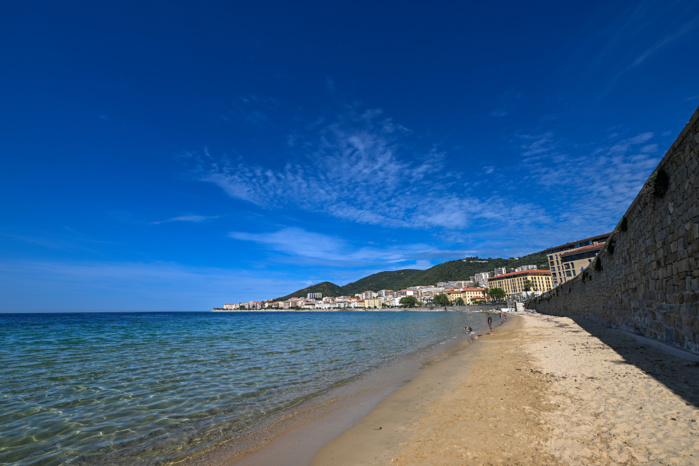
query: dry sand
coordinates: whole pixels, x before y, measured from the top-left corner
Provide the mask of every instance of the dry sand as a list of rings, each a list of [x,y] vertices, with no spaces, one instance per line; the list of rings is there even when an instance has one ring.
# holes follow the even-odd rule
[[[536,464],[699,464],[699,368],[697,363],[684,360],[643,345],[620,333],[583,321],[579,324],[571,319],[538,315],[515,316],[492,335],[483,335],[476,344],[463,348],[422,370],[415,379],[395,392],[347,431],[327,444],[314,456],[314,465]]]

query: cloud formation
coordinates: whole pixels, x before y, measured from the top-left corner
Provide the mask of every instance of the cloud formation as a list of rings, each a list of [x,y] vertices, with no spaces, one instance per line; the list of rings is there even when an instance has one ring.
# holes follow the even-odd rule
[[[275,232],[267,233],[232,232],[229,237],[237,240],[255,242],[270,250],[277,251],[296,258],[318,263],[330,262],[334,265],[357,266],[364,266],[374,264],[384,264],[389,267],[393,264],[397,264],[412,261],[421,264],[425,264],[427,259],[437,257],[456,257],[466,255],[469,251],[457,250],[443,251],[437,250],[425,244],[403,244],[386,248],[380,248],[372,246],[363,246],[357,247],[346,240],[333,236],[307,231],[300,228],[288,227]]]
[[[303,132],[290,135],[288,140],[293,141],[294,155],[280,168],[263,167],[241,158],[233,159],[215,155],[207,150],[196,158],[198,179],[218,186],[231,197],[268,209],[294,208],[327,215],[354,223],[402,228],[427,229],[431,228],[464,229],[479,219],[495,220],[516,219],[524,207],[531,208],[531,204],[491,197],[488,204],[493,208],[484,208],[482,198],[466,195],[460,171],[446,165],[445,154],[432,147],[421,150],[414,147],[410,130],[388,118],[379,110],[350,110],[332,120],[305,127]],[[530,151],[536,152],[535,141]]]
[[[558,151],[558,147],[566,147],[566,141],[556,141],[553,133],[547,133],[545,139],[549,145],[547,149],[539,152],[540,157],[536,160],[529,160],[529,179],[555,194],[557,201],[550,210],[555,209],[559,234],[565,234],[566,230],[570,231],[568,235],[573,236],[573,231],[583,231],[597,225],[612,228],[637,195],[647,178],[660,160],[657,150],[657,144],[646,144],[654,137],[654,133],[644,132],[606,145],[592,146],[584,149],[571,147],[573,154],[569,155]]]
[[[205,151],[194,156],[196,179],[218,186],[232,198],[247,202],[266,210],[291,214],[297,211],[327,216],[357,225],[379,226],[405,230],[427,230],[453,243],[465,242],[471,249],[477,240],[480,251],[496,253],[505,246],[526,241],[527,248],[545,248],[557,241],[566,242],[580,235],[589,235],[613,227],[640,189],[659,159],[654,133],[644,132],[629,136],[610,135],[597,145],[568,140],[552,128],[540,133],[515,132],[513,150],[519,151],[519,162],[507,166],[487,165],[476,175],[450,161],[447,154],[424,142],[422,138],[377,110],[350,109],[332,119],[321,118],[288,135],[293,145],[282,148],[288,156],[282,167],[263,166],[243,157],[231,158]],[[368,264],[367,257],[377,257],[384,263],[426,259],[421,250],[406,249],[407,253],[397,254],[396,250],[361,249],[333,237],[319,236],[301,229],[283,228],[273,233],[233,232],[231,238],[263,244],[271,250],[312,261],[332,260],[350,264]],[[435,248],[419,245],[425,252]],[[489,177],[484,181],[482,171]]]

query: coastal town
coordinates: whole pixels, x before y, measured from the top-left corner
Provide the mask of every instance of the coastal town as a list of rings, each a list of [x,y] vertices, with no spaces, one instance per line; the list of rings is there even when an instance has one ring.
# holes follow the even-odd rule
[[[506,300],[523,302],[533,297],[539,296],[573,278],[587,267],[592,265],[597,254],[604,246],[611,233],[600,234],[547,249],[546,252],[550,269],[541,270],[535,265],[525,265],[510,269],[500,267],[486,272],[478,273],[465,280],[448,281],[431,284],[411,286],[400,290],[383,289],[376,291],[369,290],[349,296],[324,296],[320,293],[312,292],[303,297],[294,297],[284,300],[273,299],[226,304],[220,308],[214,308],[212,312],[322,310],[358,310],[415,307],[429,307],[455,305],[459,306],[477,304],[487,301],[502,301]]]

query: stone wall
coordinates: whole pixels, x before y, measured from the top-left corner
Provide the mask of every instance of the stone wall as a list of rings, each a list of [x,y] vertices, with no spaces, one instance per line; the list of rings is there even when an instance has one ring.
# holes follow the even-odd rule
[[[565,316],[582,316],[612,327],[619,328],[695,352],[699,352],[699,108],[698,108],[616,227],[610,240],[591,265],[574,279],[528,303],[528,307],[543,313]]]

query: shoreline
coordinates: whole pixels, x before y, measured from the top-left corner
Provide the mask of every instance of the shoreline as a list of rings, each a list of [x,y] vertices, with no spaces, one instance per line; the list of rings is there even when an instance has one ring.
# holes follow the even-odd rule
[[[457,313],[470,312],[500,312],[500,310],[506,308],[506,303],[494,303],[490,304],[478,304],[458,306],[450,306],[446,308],[442,306],[403,308],[398,307],[380,308],[373,308],[311,309],[261,309],[257,310],[239,309],[230,309],[216,308],[206,312],[217,313],[312,313],[335,312],[435,312],[453,312]],[[511,308],[509,312],[515,312]]]
[[[398,392],[347,431],[329,443],[315,456],[313,464],[510,464],[632,464],[645,463],[694,465],[699,459],[699,365],[641,344],[627,335],[587,321],[534,314],[514,317],[512,323],[479,340],[475,353],[446,359],[436,374],[428,374],[403,388],[400,396],[419,411],[416,421],[404,423],[395,415]],[[384,425],[380,433],[369,431],[380,422]],[[439,374],[446,376],[441,380],[434,378]],[[458,370],[466,364],[469,370]]]
[[[454,353],[473,346],[478,338],[476,334],[465,334],[453,336],[443,341],[400,358],[325,393],[282,411],[248,433],[225,440],[172,461],[171,463],[193,465],[228,464],[250,465],[271,464],[300,465],[310,464],[314,454],[334,438],[346,431],[375,408],[377,404],[411,381],[422,372],[424,368]],[[499,319],[494,325],[500,325]]]
[[[249,455],[230,456],[219,446],[196,458],[185,459],[186,464],[281,464],[295,465],[414,464],[522,463],[553,464],[621,464],[652,463],[690,465],[699,462],[699,365],[637,342],[628,335],[589,322],[537,314],[518,314],[468,345],[464,339],[424,357],[410,379],[383,380],[385,392],[374,398],[349,397],[329,410],[296,423]]]

